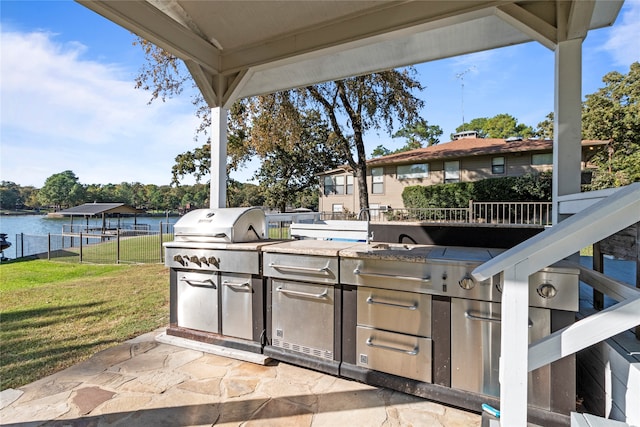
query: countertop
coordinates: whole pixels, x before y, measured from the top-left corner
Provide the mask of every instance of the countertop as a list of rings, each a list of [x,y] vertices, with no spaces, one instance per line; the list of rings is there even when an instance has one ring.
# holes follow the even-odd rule
[[[315,240],[308,239],[310,240],[293,240],[280,242],[276,244],[265,246],[262,249],[263,252],[276,253],[282,253],[306,255],[319,256],[338,256],[342,251],[355,245],[365,245],[362,243],[343,241]]]

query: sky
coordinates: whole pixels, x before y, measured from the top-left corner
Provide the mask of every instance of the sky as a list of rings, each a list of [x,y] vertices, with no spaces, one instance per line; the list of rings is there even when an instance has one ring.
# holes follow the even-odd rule
[[[141,48],[131,45],[135,38],[133,34],[71,0],[32,1],[28,0],[0,0],[0,180],[40,188],[49,176],[71,169],[83,184],[133,183],[169,185],[175,156],[202,144],[203,140],[195,141],[198,122],[189,96],[149,104],[150,94],[135,88],[135,77],[144,61]],[[444,131],[441,142],[449,141],[449,137],[463,121],[505,113],[516,117],[520,123],[535,127],[553,110],[554,53],[538,43],[528,43],[510,47],[416,65],[416,77],[425,88],[418,96],[426,102],[421,114],[431,125],[439,125]],[[640,60],[640,0],[627,0],[613,27],[591,31],[583,44],[583,96],[594,92],[603,86],[602,77],[611,70],[628,74],[630,63]],[[368,154],[380,144],[392,150],[404,145],[404,140],[384,134],[369,133],[365,137]],[[231,177],[242,182],[249,182],[258,163],[254,162],[241,171],[232,173]],[[193,184],[193,178],[184,178],[183,184]]]

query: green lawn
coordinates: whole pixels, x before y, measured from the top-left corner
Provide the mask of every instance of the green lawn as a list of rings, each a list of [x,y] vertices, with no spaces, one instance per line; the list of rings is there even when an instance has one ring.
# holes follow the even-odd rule
[[[115,238],[101,243],[99,239],[83,239],[82,246],[82,262],[104,264],[120,262],[121,263],[162,263],[162,242],[169,242],[173,240],[173,234],[164,234],[161,243],[159,235],[125,237],[121,237],[119,244]],[[80,262],[80,248],[76,243],[75,247],[62,250],[53,251],[50,257],[63,261]]]
[[[97,265],[64,263],[42,260],[21,261],[0,264],[0,390],[18,387],[82,361],[101,350],[146,332],[168,324],[169,287],[168,271],[162,264],[142,265]]]

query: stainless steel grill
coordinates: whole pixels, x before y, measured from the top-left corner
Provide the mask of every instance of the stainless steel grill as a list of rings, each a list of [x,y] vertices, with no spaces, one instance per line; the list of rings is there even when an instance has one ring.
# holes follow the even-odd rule
[[[272,243],[266,239],[266,220],[264,212],[258,208],[231,208],[227,209],[201,209],[187,213],[175,224],[175,240],[165,244],[165,263],[170,269],[170,325],[168,334],[244,350],[261,353],[265,328],[264,319],[264,283],[261,273],[261,246]]]

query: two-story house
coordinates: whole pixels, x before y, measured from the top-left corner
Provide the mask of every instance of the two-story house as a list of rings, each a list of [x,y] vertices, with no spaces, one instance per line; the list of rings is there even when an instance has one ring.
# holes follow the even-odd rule
[[[403,208],[402,193],[404,188],[409,186],[471,181],[508,176],[518,176],[552,170],[553,161],[553,141],[515,138],[501,139],[463,137],[450,142],[367,160],[367,180],[370,208],[384,210],[388,207]],[[352,171],[347,167],[342,167],[319,174],[321,190],[319,201],[319,212],[357,212],[359,205],[358,189]],[[607,145],[608,141],[583,140],[582,145],[582,166],[584,170],[595,152]]]

